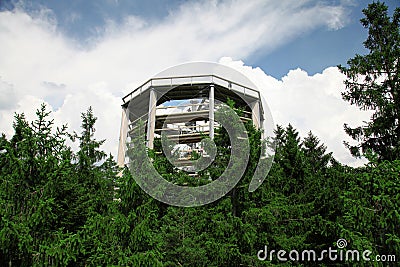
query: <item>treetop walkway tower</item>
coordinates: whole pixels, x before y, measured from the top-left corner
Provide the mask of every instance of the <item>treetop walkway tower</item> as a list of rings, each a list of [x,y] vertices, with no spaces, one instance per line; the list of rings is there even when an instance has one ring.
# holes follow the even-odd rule
[[[193,144],[199,143],[206,133],[212,140],[214,137],[214,128],[219,124],[214,119],[214,113],[218,108],[219,103],[226,103],[228,99],[232,99],[236,105],[244,109],[240,120],[245,121],[252,120],[255,127],[263,129],[264,121],[263,103],[259,90],[248,78],[239,72],[227,66],[215,63],[205,62],[192,62],[179,65],[166,69],[153,77],[124,97],[122,107],[122,115],[118,155],[118,165],[123,166],[126,162],[126,143],[140,119],[146,124],[146,146],[153,149],[154,139],[161,136],[162,131],[167,133],[170,138],[180,144],[195,148]]]

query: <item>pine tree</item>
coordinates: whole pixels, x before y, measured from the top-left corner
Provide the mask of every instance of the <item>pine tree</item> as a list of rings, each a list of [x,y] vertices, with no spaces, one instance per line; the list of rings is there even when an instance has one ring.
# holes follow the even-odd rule
[[[63,216],[65,210],[60,200],[66,196],[63,191],[64,184],[68,184],[71,169],[70,159],[71,151],[64,144],[67,133],[65,132],[66,126],[53,132],[53,121],[48,119],[50,113],[46,111],[46,107],[42,105],[36,113],[37,119],[31,124],[26,121],[23,114],[15,116],[14,130],[15,134],[8,142],[4,135],[1,139],[1,148],[3,152],[0,158],[1,175],[0,194],[1,209],[0,234],[0,264],[23,265],[43,265],[39,263],[50,261],[54,263],[54,258],[44,251],[51,247],[55,235],[65,224]],[[61,252],[53,250],[53,254]]]
[[[369,150],[378,154],[380,160],[392,160],[400,158],[400,63],[400,8],[396,8],[391,19],[388,14],[388,8],[384,3],[374,2],[367,7],[363,12],[365,16],[361,21],[362,25],[367,28],[369,34],[367,39],[364,43],[365,48],[369,50],[369,54],[365,55],[358,55],[347,61],[348,67],[338,66],[341,72],[347,76],[345,83],[346,87],[346,91],[342,93],[343,99],[359,107],[363,110],[373,110],[374,112],[370,121],[364,125],[354,128],[345,124],[345,132],[360,144],[353,146],[346,144],[354,156],[359,156]]]
[[[332,157],[332,153],[330,153],[326,154],[326,149],[328,148],[324,145],[320,143],[319,139],[310,131],[307,137],[303,140],[302,145],[302,149],[306,158],[307,158],[314,172],[320,171],[321,170],[326,169],[327,166],[329,162]]]

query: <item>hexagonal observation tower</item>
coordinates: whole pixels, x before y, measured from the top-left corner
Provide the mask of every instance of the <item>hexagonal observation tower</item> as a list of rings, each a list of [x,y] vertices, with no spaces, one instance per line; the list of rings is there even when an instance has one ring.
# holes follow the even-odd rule
[[[264,122],[264,115],[260,92],[254,84],[245,76],[239,72],[227,66],[216,63],[204,62],[191,62],[169,68],[156,75],[134,90],[123,98],[118,157],[118,165],[122,166],[127,163],[126,150],[127,141],[140,120],[145,123],[147,147],[153,148],[155,138],[160,138],[162,132],[167,133],[169,138],[175,141],[182,155],[181,162],[185,162],[185,155],[199,148],[198,144],[205,135],[209,135],[210,139],[214,139],[214,129],[219,125],[214,119],[214,114],[218,107],[219,103],[226,103],[228,99],[232,99],[243,111],[240,117],[242,121],[252,120],[256,128],[263,128]]]

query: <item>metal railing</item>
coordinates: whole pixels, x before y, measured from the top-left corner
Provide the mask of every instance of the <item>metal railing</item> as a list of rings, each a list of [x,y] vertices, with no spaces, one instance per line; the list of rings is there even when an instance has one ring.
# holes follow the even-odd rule
[[[195,75],[193,76],[180,76],[164,78],[152,78],[145,82],[123,98],[123,102],[126,103],[137,96],[141,94],[150,88],[160,86],[167,86],[172,87],[187,84],[193,85],[194,84],[205,83],[216,84],[222,86],[240,93],[246,95],[253,97],[260,98],[260,94],[258,90],[240,84],[218,76],[214,75]]]

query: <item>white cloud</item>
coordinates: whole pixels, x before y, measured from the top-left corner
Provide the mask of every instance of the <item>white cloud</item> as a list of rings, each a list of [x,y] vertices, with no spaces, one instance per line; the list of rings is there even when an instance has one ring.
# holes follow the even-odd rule
[[[95,135],[98,140],[106,139],[108,141],[103,145],[103,149],[116,155],[116,146],[118,142],[121,115],[120,98],[116,97],[112,94],[109,86],[104,82],[98,82],[100,83],[90,85],[87,89],[77,93],[67,95],[61,108],[54,113],[54,117],[59,124],[67,124],[69,128],[74,129],[79,133],[81,132],[80,125],[81,125],[80,114],[86,112],[89,106],[91,106],[95,115],[98,119],[95,126],[96,131]],[[88,106],[81,106],[85,104]]]
[[[275,124],[279,124],[285,127],[290,123],[300,132],[301,136],[305,137],[310,130],[320,138],[321,142],[327,145],[327,150],[333,152],[334,157],[341,162],[356,166],[361,165],[367,161],[353,158],[343,144],[343,140],[352,143],[353,140],[344,132],[343,127],[344,123],[351,125],[360,125],[362,121],[368,121],[371,115],[370,111],[360,111],[356,106],[351,106],[341,98],[340,92],[344,91],[344,86],[343,82],[346,77],[335,67],[331,67],[326,69],[321,73],[310,76],[304,71],[300,69],[292,70],[284,77],[280,81],[266,74],[259,68],[253,68],[245,65],[240,61],[234,61],[229,58],[222,58],[220,63],[230,66],[243,73],[251,79],[264,95],[271,111]]]
[[[198,60],[206,60],[215,61],[224,56],[243,59],[260,50],[266,53],[306,32],[322,27],[335,29],[344,26],[338,22],[347,21],[343,6],[331,6],[320,4],[316,1],[268,1],[206,1],[185,3],[158,22],[148,22],[139,17],[126,17],[120,25],[110,20],[99,32],[100,36],[94,36],[90,47],[84,47],[79,43],[61,34],[57,29],[57,22],[49,9],[44,9],[34,14],[27,14],[21,7],[12,12],[6,11],[0,13],[0,91],[2,95],[0,99],[0,131],[11,135],[12,119],[14,111],[32,114],[40,106],[39,102],[47,102],[55,112],[54,116],[59,124],[67,123],[72,130],[79,131],[80,116],[90,105],[99,119],[97,125],[97,138],[107,140],[105,148],[116,156],[119,132],[121,96],[166,67],[187,61]],[[262,81],[270,86],[275,85],[296,96],[297,103],[286,98],[287,102],[271,108],[288,108],[296,104],[298,108],[308,108],[323,100],[327,91],[334,98],[335,91],[330,87],[319,92],[315,84],[325,85],[329,82],[326,77],[337,78],[333,70],[327,69],[323,74],[310,77],[299,70],[291,71],[281,82],[264,75]],[[302,121],[299,126],[309,129],[319,129],[322,119],[305,119],[296,112],[292,114],[276,111],[276,118],[286,123],[293,114],[293,119]],[[315,98],[304,99],[304,104],[299,104],[303,98],[302,88],[308,88],[307,94],[315,94]],[[254,69],[251,73],[263,73],[258,69]],[[282,95],[277,94],[277,102]],[[339,121],[340,114],[335,115]]]
[[[15,107],[16,97],[15,89],[14,89],[13,85],[6,82],[1,79],[1,76],[0,78],[0,110],[7,110],[11,109]]]

